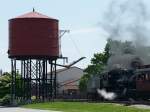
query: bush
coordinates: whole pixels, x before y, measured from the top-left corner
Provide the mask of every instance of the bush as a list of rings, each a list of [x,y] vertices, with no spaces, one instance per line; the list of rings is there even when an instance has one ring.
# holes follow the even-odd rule
[[[1,105],[10,105],[11,101],[11,96],[8,94],[4,96],[0,101]]]

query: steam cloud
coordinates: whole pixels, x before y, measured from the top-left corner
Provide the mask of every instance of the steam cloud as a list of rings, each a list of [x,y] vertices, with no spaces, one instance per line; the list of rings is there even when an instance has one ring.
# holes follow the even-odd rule
[[[104,18],[102,22],[100,23],[101,27],[105,30],[108,35],[108,38],[122,42],[129,41],[133,42],[132,43],[128,43],[124,46],[114,43],[110,43],[110,53],[114,55],[113,56],[112,58],[111,56],[109,62],[112,64],[111,60],[115,58],[114,57],[119,60],[119,58],[127,54],[123,51],[126,47],[131,51],[129,51],[132,56],[139,57],[141,58],[144,64],[150,64],[150,48],[148,43],[150,42],[149,35],[150,30],[148,26],[149,26],[150,21],[148,20],[150,19],[149,16],[146,6],[143,1],[144,0],[113,0],[110,5],[108,11],[104,14]],[[126,56],[129,57],[129,56],[130,55]],[[134,47],[134,51],[133,49]]]
[[[146,43],[148,38],[148,34],[147,23],[149,22],[148,19],[148,14],[146,8],[146,7],[142,1],[143,0],[125,0],[127,1],[119,0],[113,0],[111,4],[110,5],[110,9],[104,15],[104,20],[101,24],[103,28],[107,33],[108,31],[109,37],[107,38],[110,38],[118,40],[132,40],[136,43],[134,44],[144,44]]]
[[[116,94],[112,92],[108,92],[104,89],[99,90],[101,89],[97,89],[98,94],[104,98],[104,99],[111,100],[115,99],[117,96]]]

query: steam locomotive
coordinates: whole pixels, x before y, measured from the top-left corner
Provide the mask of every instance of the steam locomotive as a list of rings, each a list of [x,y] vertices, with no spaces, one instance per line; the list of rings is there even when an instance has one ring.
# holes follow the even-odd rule
[[[98,94],[97,89],[101,90],[105,89],[108,93],[111,92],[112,92],[118,96],[114,99],[127,99],[131,98],[136,100],[140,99],[144,99],[145,100],[150,99],[150,65],[143,65],[141,59],[139,58],[130,59],[133,61],[129,61],[129,63],[130,66],[122,67],[113,67],[108,71],[106,71],[98,75],[95,75],[89,80],[88,85],[87,92],[88,90],[88,98],[97,100],[100,99],[104,99],[104,97],[100,94]]]

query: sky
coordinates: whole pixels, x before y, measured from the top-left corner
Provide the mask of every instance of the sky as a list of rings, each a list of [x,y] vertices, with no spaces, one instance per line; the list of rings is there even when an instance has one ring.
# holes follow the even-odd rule
[[[90,60],[93,56],[94,53],[102,52],[105,46],[107,37],[106,33],[103,31],[99,25],[100,22],[103,18],[104,13],[107,11],[108,7],[112,0],[2,0],[0,4],[0,15],[1,13],[0,20],[0,68],[4,71],[10,71],[11,67],[10,58],[9,60],[7,52],[8,48],[8,20],[12,18],[23,14],[29,12],[31,12],[33,7],[35,8],[35,11],[39,12],[53,18],[55,18],[59,20],[59,26],[60,30],[70,30],[70,33],[67,33],[62,37],[61,42],[61,48],[62,54],[64,57],[68,57],[70,63],[73,61],[78,59],[83,56],[87,58],[78,63],[75,65],[81,68],[85,69],[89,63],[90,65]],[[145,0],[146,4],[150,6],[150,2],[149,0]]]

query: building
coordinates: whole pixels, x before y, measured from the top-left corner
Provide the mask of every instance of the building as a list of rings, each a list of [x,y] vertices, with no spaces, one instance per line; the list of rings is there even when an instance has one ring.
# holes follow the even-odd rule
[[[79,95],[80,91],[79,93],[79,81],[81,77],[82,77],[84,73],[83,74],[83,69],[76,67],[73,67],[69,68],[68,70],[68,68],[57,70],[57,81],[58,87],[57,89],[58,95],[68,96],[72,97],[70,96],[75,96]]]

